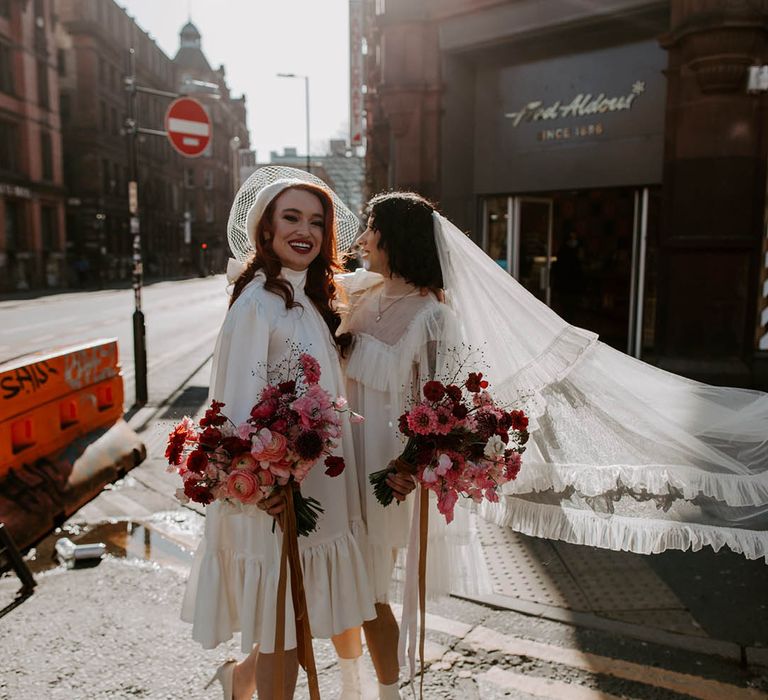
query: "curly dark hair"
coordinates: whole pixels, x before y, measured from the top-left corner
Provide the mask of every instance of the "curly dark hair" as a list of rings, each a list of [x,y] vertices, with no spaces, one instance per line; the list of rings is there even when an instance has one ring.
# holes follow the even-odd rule
[[[342,269],[337,258],[333,201],[327,192],[322,188],[310,183],[302,183],[286,188],[304,190],[316,195],[321,201],[325,217],[325,227],[320,253],[310,265],[308,271],[305,292],[321,314],[333,336],[341,320],[332,305],[336,291],[332,276]],[[283,298],[287,309],[302,306],[293,298],[293,289],[288,282],[279,277],[282,265],[272,248],[271,241],[267,235],[281,193],[268,204],[257,227],[256,250],[243,272],[236,280],[230,302],[230,307],[259,270],[267,277],[263,288]]]
[[[379,247],[385,250],[388,256],[391,273],[402,277],[415,286],[437,290],[443,288],[443,278],[435,240],[432,215],[436,208],[433,204],[417,193],[395,191],[376,195],[367,204],[366,215],[371,218],[372,228],[380,232]]]

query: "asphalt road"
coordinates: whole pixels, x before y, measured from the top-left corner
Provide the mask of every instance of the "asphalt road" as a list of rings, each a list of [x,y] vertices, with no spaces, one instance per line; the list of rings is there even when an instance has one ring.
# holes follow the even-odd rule
[[[123,289],[59,294],[28,300],[0,301],[0,364],[25,354],[78,344],[101,338],[117,338],[125,386],[126,408],[132,404],[134,397],[133,324],[134,298],[132,289]],[[222,275],[208,278],[157,283],[144,287],[142,300],[145,319],[150,403],[163,400],[168,394],[165,377],[171,365],[185,364],[191,373],[211,352],[227,306],[226,281]]]

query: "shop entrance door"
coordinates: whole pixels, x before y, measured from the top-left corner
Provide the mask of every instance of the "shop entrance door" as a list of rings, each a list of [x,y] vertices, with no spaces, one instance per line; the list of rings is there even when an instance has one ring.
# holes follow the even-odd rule
[[[535,196],[493,196],[484,199],[483,245],[486,252],[511,274],[532,294],[552,308],[568,322],[597,332],[606,343],[638,358],[654,344],[655,282],[653,271],[655,248],[650,231],[656,230],[658,188],[619,188],[554,192]]]
[[[552,198],[518,196],[514,197],[503,196],[484,199],[484,215],[483,248],[502,268],[509,272],[535,296],[549,305],[551,301],[551,279],[553,235],[553,202]]]
[[[548,305],[551,305],[551,278],[553,255],[553,200],[549,198],[527,197],[511,197],[512,215],[511,247],[512,257],[512,274],[526,289]]]

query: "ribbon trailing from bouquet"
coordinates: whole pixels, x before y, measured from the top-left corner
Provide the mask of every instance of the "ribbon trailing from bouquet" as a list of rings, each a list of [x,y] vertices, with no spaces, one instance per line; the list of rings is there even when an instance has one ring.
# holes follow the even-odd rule
[[[286,573],[289,568],[296,634],[298,661],[307,674],[310,700],[320,700],[317,672],[312,645],[312,638],[300,559],[294,504],[293,486],[289,484],[281,489],[285,500],[285,509],[277,518],[283,533],[277,596],[277,603],[274,654],[274,676],[275,680],[274,695],[275,700],[284,700],[285,663],[285,613],[287,578]]]
[[[398,650],[399,665],[405,665],[405,655],[407,650],[411,681],[415,673],[415,666],[417,627],[416,607],[419,607],[418,640],[420,663],[420,671],[419,698],[423,698],[425,633],[426,629],[426,572],[429,519],[429,490],[419,486],[419,496],[414,506],[406,563],[405,586]],[[398,471],[413,474],[413,466],[408,465],[408,469],[398,463],[403,460],[397,460]]]

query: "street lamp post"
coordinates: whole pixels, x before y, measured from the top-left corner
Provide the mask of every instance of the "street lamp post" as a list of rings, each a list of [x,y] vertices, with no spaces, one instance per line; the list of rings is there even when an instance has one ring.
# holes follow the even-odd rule
[[[309,77],[305,75],[301,75],[290,73],[278,73],[277,76],[284,78],[299,78],[305,80],[305,100],[306,134],[306,168],[307,172],[311,172],[310,153],[310,110],[309,87]]]

